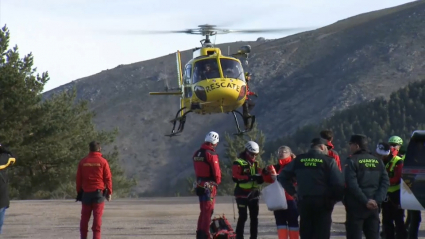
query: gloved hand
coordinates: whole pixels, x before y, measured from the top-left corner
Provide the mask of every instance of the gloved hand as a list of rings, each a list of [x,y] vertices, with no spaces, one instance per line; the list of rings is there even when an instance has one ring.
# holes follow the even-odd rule
[[[109,194],[110,195],[107,195],[106,199],[107,201],[111,201],[111,197],[113,197]]]
[[[81,190],[77,195],[76,199],[76,203],[78,201],[82,201],[82,197],[83,191]]]
[[[262,183],[264,182],[263,177],[262,175],[250,175],[249,177],[249,181],[256,181],[258,183]]]
[[[258,175],[254,176],[257,177],[255,179],[258,184],[260,184],[264,183],[264,179],[262,175]]]
[[[258,94],[256,93],[253,94],[255,95],[253,96],[258,97]]]

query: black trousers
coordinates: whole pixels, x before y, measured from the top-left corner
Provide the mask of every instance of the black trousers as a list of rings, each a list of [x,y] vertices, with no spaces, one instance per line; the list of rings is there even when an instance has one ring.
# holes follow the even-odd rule
[[[236,239],[243,239],[244,237],[244,231],[245,223],[247,220],[248,215],[248,211],[249,209],[250,223],[250,239],[257,239],[258,233],[258,225],[259,203],[259,199],[237,198],[236,200],[238,211],[238,215],[239,215],[236,228]]]
[[[334,204],[327,201],[324,197],[318,196],[312,196],[308,197],[304,197],[298,201],[298,207],[300,218],[300,239],[329,239],[331,233],[332,215]]]
[[[382,217],[383,231],[386,239],[405,239],[407,236],[407,231],[405,227],[404,220],[404,210],[400,208],[400,190],[392,193],[388,193],[387,201],[382,203]]]
[[[380,239],[379,230],[380,225],[379,216],[380,208],[375,210],[370,210],[362,212],[356,208],[347,208],[345,225],[346,229],[346,239],[361,239],[363,234],[365,235],[366,239]]]
[[[407,210],[407,216],[405,226],[408,232],[408,239],[416,239],[418,238],[418,234],[419,228],[421,221],[421,211],[413,210]]]

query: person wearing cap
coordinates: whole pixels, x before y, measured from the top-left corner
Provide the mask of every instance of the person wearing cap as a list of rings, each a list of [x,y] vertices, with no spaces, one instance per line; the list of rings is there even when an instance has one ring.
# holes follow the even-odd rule
[[[306,153],[298,155],[281,172],[278,177],[278,181],[282,184],[286,192],[298,201],[298,210],[300,217],[300,224],[299,233],[301,238],[330,238],[330,233],[332,221],[331,217],[335,203],[342,200],[344,187],[344,182],[341,171],[339,170],[335,161],[332,157],[328,156],[327,140],[320,138],[316,138],[312,140],[311,149]],[[294,177],[297,183],[297,191],[293,182]]]
[[[252,96],[258,97],[257,93],[255,93],[249,90],[249,83],[251,79],[252,74],[250,72],[246,72],[245,74],[246,84],[246,99],[243,105],[243,110],[244,124],[246,129],[248,129],[248,120],[250,117],[251,116],[250,113],[254,107],[255,105],[255,104],[248,96],[254,95]]]
[[[400,187],[403,165],[403,159],[399,156],[398,156],[400,148],[403,142],[399,136],[393,136],[388,140],[390,148],[388,150],[386,155],[382,157],[382,161],[384,162],[387,173],[388,173],[390,186],[387,190],[386,198],[382,204],[382,215],[383,233],[386,239],[403,238],[407,238],[407,232],[406,227],[404,221],[404,211],[401,207],[400,200]]]
[[[8,184],[9,182],[7,173],[8,167],[9,167],[15,164],[16,160],[12,153],[3,146],[0,143],[0,234],[2,234],[2,229],[4,221],[6,210],[9,208],[10,204],[9,193]]]
[[[362,238],[362,233],[367,238],[379,238],[379,209],[386,196],[386,192],[389,186],[389,178],[382,161],[367,151],[368,140],[365,135],[356,134],[351,136],[349,141],[350,155],[347,159],[344,165],[344,170],[346,190],[343,202],[346,209],[346,221],[345,225],[347,238],[352,239]]]
[[[193,163],[195,172],[196,180],[195,192],[199,198],[200,208],[200,214],[198,220],[196,235],[197,239],[210,239],[210,232],[209,228],[211,223],[211,219],[215,204],[215,197],[217,193],[217,187],[221,182],[221,172],[219,162],[219,157],[215,150],[219,141],[219,134],[213,131],[212,131],[207,134],[201,147],[193,154]]]
[[[277,228],[278,239],[299,239],[299,229],[298,216],[299,216],[296,204],[294,198],[285,191],[285,194],[288,207],[286,210],[277,210],[273,211]],[[296,157],[292,152],[291,148],[287,146],[280,146],[277,153],[279,159],[277,165],[270,165],[263,169],[263,174],[264,182],[269,183],[273,183],[275,180],[277,175]]]
[[[260,152],[259,145],[253,141],[248,141],[245,145],[244,151],[239,154],[238,159],[233,161],[232,172],[232,180],[236,183],[234,191],[234,195],[236,200],[238,211],[238,219],[236,229],[236,239],[244,239],[244,229],[248,216],[248,211],[249,209],[250,221],[250,239],[257,239],[258,231],[259,198],[260,194],[259,187],[264,181],[258,161],[256,161],[256,157]]]
[[[87,156],[80,160],[77,170],[76,181],[77,201],[81,201],[82,205],[80,224],[80,239],[87,239],[88,231],[88,226],[92,213],[93,215],[92,229],[93,233],[93,239],[101,239],[101,233],[102,217],[104,209],[105,199],[110,202],[112,195],[112,175],[108,161],[104,158],[102,156],[100,143],[96,141],[89,142],[89,152]]]
[[[320,133],[321,138],[327,140],[328,154],[330,156],[334,158],[340,171],[342,171],[341,165],[340,158],[338,154],[334,149],[334,145],[332,144],[333,136],[333,132],[330,130],[322,130]]]

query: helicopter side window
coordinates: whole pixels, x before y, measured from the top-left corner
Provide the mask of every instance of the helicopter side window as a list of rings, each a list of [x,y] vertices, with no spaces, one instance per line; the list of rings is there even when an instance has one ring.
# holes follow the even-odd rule
[[[191,75],[192,71],[191,73],[192,69],[192,65],[187,65],[185,69],[184,78],[185,85],[186,84],[190,84]]]
[[[218,67],[217,60],[215,59],[204,59],[206,60],[201,60],[196,62],[194,65],[193,79],[193,83],[196,83],[200,81],[208,79],[221,78],[220,72]]]
[[[245,80],[242,66],[238,61],[230,59],[225,59],[223,58],[219,60],[222,68],[224,78],[230,78],[237,79],[241,80],[245,82]]]

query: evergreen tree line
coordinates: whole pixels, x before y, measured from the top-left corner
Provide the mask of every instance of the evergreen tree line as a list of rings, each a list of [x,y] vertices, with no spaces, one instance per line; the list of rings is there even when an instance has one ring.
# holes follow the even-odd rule
[[[401,137],[404,143],[403,147],[407,146],[411,135],[414,130],[425,129],[425,80],[409,83],[408,85],[391,94],[389,100],[380,97],[368,102],[364,102],[353,106],[345,110],[338,112],[331,117],[318,124],[311,124],[298,129],[294,134],[282,137],[267,143],[265,150],[275,149],[282,145],[287,145],[297,154],[305,152],[309,148],[311,139],[318,137],[321,130],[328,129],[332,130],[334,134],[333,143],[342,160],[349,155],[348,142],[352,134],[363,134],[367,136],[369,141],[369,150],[374,152],[378,142],[386,142],[391,136],[396,135]]]
[[[76,101],[76,88],[71,91],[54,95],[50,98],[43,100],[42,94],[45,84],[50,80],[47,72],[36,75],[36,70],[33,66],[34,57],[31,52],[20,59],[17,45],[9,50],[10,32],[5,25],[0,31],[0,143],[8,148],[17,159],[16,164],[9,168],[10,188],[10,195],[12,199],[37,199],[60,198],[76,198],[75,178],[78,162],[89,153],[88,143],[93,140],[100,141],[103,148],[113,143],[118,132],[116,129],[109,131],[100,131],[96,130],[92,121],[95,114],[89,110],[87,101]],[[113,177],[114,197],[127,196],[131,188],[135,184],[135,180],[126,178],[122,169],[119,165],[118,151],[116,147],[110,152],[102,152],[110,165]]]
[[[252,132],[247,134],[245,138],[238,136],[231,136],[226,133],[224,146],[225,148],[225,153],[224,157],[220,157],[220,164],[222,171],[222,181],[218,191],[218,195],[232,195],[235,183],[232,180],[231,173],[232,162],[237,159],[237,154],[244,150],[244,143],[248,140],[253,140],[260,144],[260,155],[257,159],[262,167],[267,165],[276,163],[277,159],[275,153],[278,148],[283,145],[289,146],[295,154],[303,153],[309,150],[312,138],[318,137],[321,130],[328,129],[332,130],[334,134],[334,139],[332,143],[343,161],[349,154],[348,142],[352,134],[363,134],[367,136],[369,141],[369,150],[373,152],[378,142],[386,141],[393,135],[400,136],[404,142],[404,148],[408,143],[411,135],[414,130],[421,129],[425,129],[425,80],[411,83],[405,87],[391,94],[389,100],[379,97],[371,101],[358,104],[336,113],[331,117],[318,124],[311,124],[300,128],[293,134],[286,136],[267,142],[264,133],[258,130],[255,126]],[[187,190],[191,191],[194,176],[187,178]]]

